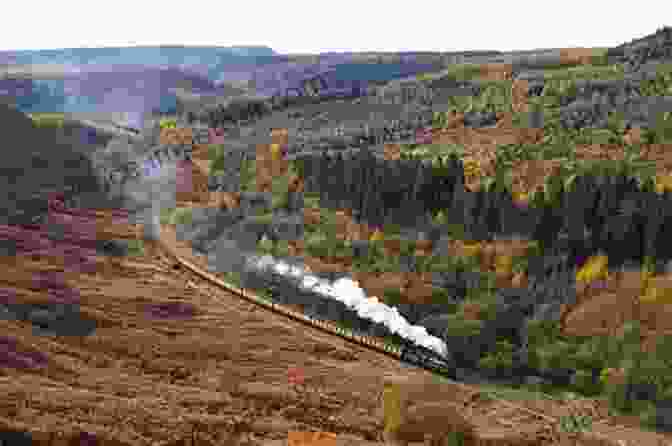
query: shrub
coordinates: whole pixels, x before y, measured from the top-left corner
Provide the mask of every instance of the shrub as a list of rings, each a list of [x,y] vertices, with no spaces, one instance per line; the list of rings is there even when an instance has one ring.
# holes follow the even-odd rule
[[[662,286],[648,286],[643,294],[639,297],[639,301],[642,303],[672,304],[672,289]]]
[[[127,242],[128,252],[130,256],[140,256],[144,255],[144,248],[143,241],[141,240],[128,240]]]
[[[472,320],[466,319],[460,314],[453,315],[450,315],[449,319],[450,321],[447,325],[447,336],[466,337],[470,337],[479,334],[481,329],[483,326],[483,321],[479,320]]]
[[[163,118],[162,118],[159,123],[159,127],[162,129],[170,129],[177,128],[177,123],[175,119]]]
[[[603,359],[598,351],[598,344],[591,339],[590,341],[582,342],[578,347],[575,353],[572,355],[571,360],[577,368],[592,369],[602,369],[604,365]]]
[[[571,414],[573,415],[562,416],[560,420],[560,430],[564,432],[573,433],[590,431],[592,424],[592,419],[589,415],[585,415]]]
[[[577,369],[571,379],[571,383],[574,389],[582,394],[587,395],[597,395],[602,391],[602,387],[601,383],[595,383],[593,379],[593,374],[592,370]]]
[[[171,216],[170,220],[170,224],[174,225],[183,224],[190,224],[192,221],[192,210],[188,208],[177,208]]]
[[[510,369],[513,365],[513,354],[514,350],[513,346],[509,341],[503,340],[498,340],[496,344],[494,351],[483,356],[479,361],[479,366],[484,368],[495,369]]]
[[[576,275],[576,281],[579,282],[589,283],[595,280],[606,278],[608,261],[607,257],[603,255],[600,255],[589,258]]]
[[[654,127],[644,129],[642,136],[645,143],[650,144],[668,144],[672,142],[672,113],[670,112],[659,113],[656,119],[656,123]]]

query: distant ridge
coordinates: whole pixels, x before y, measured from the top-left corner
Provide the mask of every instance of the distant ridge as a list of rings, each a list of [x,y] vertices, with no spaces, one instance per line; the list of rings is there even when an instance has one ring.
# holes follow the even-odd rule
[[[221,59],[234,61],[239,58],[262,57],[276,56],[277,54],[272,48],[264,46],[235,46],[231,47],[163,45],[156,46],[110,47],[31,50],[0,51],[0,64],[70,64],[74,65],[92,63],[147,64],[151,65],[166,64],[178,64],[187,59],[202,59],[210,62],[216,59]]]

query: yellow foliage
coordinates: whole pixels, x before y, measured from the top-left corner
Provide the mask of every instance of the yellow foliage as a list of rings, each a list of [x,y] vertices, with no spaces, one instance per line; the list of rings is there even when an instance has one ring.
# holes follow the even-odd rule
[[[477,242],[475,243],[465,243],[463,247],[463,251],[466,257],[467,256],[475,256],[479,255],[482,251],[482,244]]]
[[[385,383],[383,394],[384,420],[384,428],[386,432],[394,432],[402,425],[402,404],[400,392],[398,385],[393,383]]]
[[[672,289],[666,287],[652,286],[648,286],[643,294],[639,298],[640,303],[672,304]]]
[[[280,144],[271,144],[270,148],[271,150],[272,159],[276,161],[280,159],[281,157],[281,148]]]
[[[370,237],[370,241],[378,241],[383,240],[383,234],[380,230],[376,229],[372,235]]]
[[[653,278],[653,274],[652,272],[645,269],[641,271],[641,275],[642,289],[647,289],[652,278]]]
[[[464,172],[466,177],[473,177],[479,175],[481,172],[481,167],[478,161],[472,159],[468,159],[464,161]]]
[[[529,197],[529,194],[526,192],[515,192],[513,195],[514,201],[519,201],[524,202],[528,201]]]
[[[576,274],[576,281],[588,283],[598,279],[606,279],[608,271],[607,270],[608,260],[607,256],[599,255],[598,256],[594,256],[588,259],[586,263]]]
[[[661,194],[666,191],[672,191],[672,173],[664,176],[658,174],[655,178],[655,187],[656,193]]]
[[[170,128],[177,128],[176,121],[172,119],[162,118],[159,124],[161,129]]]
[[[611,368],[606,368],[601,371],[600,376],[600,382],[604,383],[606,384],[609,380],[615,371],[615,369]]]
[[[495,257],[495,269],[497,273],[511,273],[513,268],[513,261],[512,257],[508,255],[504,256],[500,255]]]

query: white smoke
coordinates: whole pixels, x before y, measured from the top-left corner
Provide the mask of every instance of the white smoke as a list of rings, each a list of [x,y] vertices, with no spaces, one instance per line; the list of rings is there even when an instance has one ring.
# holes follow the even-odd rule
[[[410,325],[404,317],[400,315],[396,307],[390,307],[380,301],[375,297],[368,298],[364,291],[355,282],[347,278],[341,278],[332,283],[310,274],[302,267],[295,265],[291,265],[281,260],[277,261],[270,255],[254,256],[247,259],[248,266],[264,271],[271,269],[283,276],[290,276],[299,280],[301,287],[340,301],[350,308],[355,309],[360,317],[384,324],[392,332],[419,345],[426,347],[444,356],[447,356],[447,347],[442,340],[429,334],[425,327]]]

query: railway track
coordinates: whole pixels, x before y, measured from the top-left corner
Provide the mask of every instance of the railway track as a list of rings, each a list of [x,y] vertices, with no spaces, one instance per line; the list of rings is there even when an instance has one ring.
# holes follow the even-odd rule
[[[433,374],[445,378],[475,401],[483,397],[496,402],[491,415],[497,419],[504,426],[539,423],[552,435],[561,423],[561,418],[552,416],[496,396],[488,390],[479,390],[475,387],[461,383],[452,375],[453,371],[443,357],[431,350],[414,344],[409,341],[400,347],[390,345],[375,337],[347,332],[331,321],[315,320],[303,313],[260,297],[251,291],[234,285],[209,272],[184,256],[167,240],[162,236],[158,241],[159,250],[194,276],[195,280],[190,281],[190,286],[198,289],[216,300],[220,300],[215,290],[220,290],[268,311],[278,314],[295,321],[364,348],[425,370]],[[593,420],[593,428],[601,426],[604,433],[633,429],[629,427],[615,424],[607,419]],[[553,397],[539,392],[540,398],[558,401]],[[203,174],[203,166],[196,166]],[[596,433],[600,437],[604,436]]]
[[[409,343],[399,347],[389,345],[374,337],[346,332],[333,322],[313,319],[303,313],[265,299],[248,290],[227,282],[213,273],[208,272],[188,246],[184,247],[165,232],[154,246],[158,248],[163,261],[173,266],[177,264],[188,274],[184,279],[189,287],[197,289],[214,300],[218,300],[230,308],[231,302],[225,302],[220,293],[224,292],[229,296],[233,295],[264,310],[279,314],[294,321],[360,346],[370,351],[387,356],[446,378],[450,384],[468,396],[469,402],[465,408],[465,416],[469,417],[471,413],[481,412],[476,418],[481,419],[483,415],[506,428],[517,430],[519,426],[537,426],[548,436],[556,435],[556,429],[563,423],[563,417],[551,416],[535,408],[526,407],[499,396],[497,392],[487,389],[480,389],[476,386],[463,384],[451,377],[449,368],[439,355],[428,349]],[[593,420],[592,425],[595,436],[605,438],[618,438],[629,433],[635,434],[636,428],[617,424],[608,418],[601,419],[599,414]],[[98,219],[110,217],[106,211],[93,211],[90,216]],[[478,401],[485,399],[493,402],[492,406],[479,407]],[[539,393],[538,398],[559,401],[552,396]]]
[[[480,390],[472,386],[461,383],[450,377],[446,367],[440,363],[439,355],[432,351],[411,343],[401,348],[393,347],[373,337],[348,333],[333,323],[321,320],[314,320],[302,313],[259,297],[251,291],[230,284],[180,255],[167,243],[160,239],[159,244],[163,251],[173,260],[203,281],[207,285],[200,285],[192,280],[192,285],[217,300],[216,294],[203,289],[207,287],[226,292],[273,313],[280,314],[290,319],[380,354],[390,357],[440,376],[468,395],[472,402],[484,398],[497,401],[494,407],[485,414],[488,418],[495,418],[496,422],[505,428],[535,424],[543,426],[544,435],[552,440],[557,436],[557,430],[563,421],[562,417],[551,416],[500,397],[488,390]],[[607,418],[596,419],[592,417],[592,430],[587,433],[598,440],[607,440],[607,445],[613,438],[620,438],[622,434],[631,433],[638,430],[632,427],[615,423]],[[557,397],[538,392],[540,398],[553,401],[558,401]],[[467,406],[464,415],[469,418],[471,407]],[[614,443],[619,446],[630,443]]]
[[[169,243],[161,239],[158,244],[161,251],[204,283],[199,285],[196,281],[191,281],[191,285],[217,300],[216,293],[210,292],[207,288],[221,290],[273,313],[280,314],[295,321],[363,347],[368,350],[388,356],[446,378],[450,383],[469,395],[472,402],[485,397],[493,401],[493,394],[487,390],[478,390],[471,386],[461,383],[450,377],[445,366],[441,366],[439,356],[430,350],[411,344],[400,348],[391,346],[373,337],[348,333],[332,322],[312,319],[304,314],[260,297],[249,290],[238,287],[223,280],[180,255]],[[495,396],[497,403],[491,414],[485,415],[496,417],[500,425],[511,427],[513,423],[518,425],[536,422],[548,427],[561,425],[561,419]],[[592,427],[601,426],[611,432],[631,429],[630,427],[613,424],[607,419],[593,420]],[[541,398],[558,401],[553,397],[539,392]],[[466,412],[470,413],[470,408],[466,407]]]

